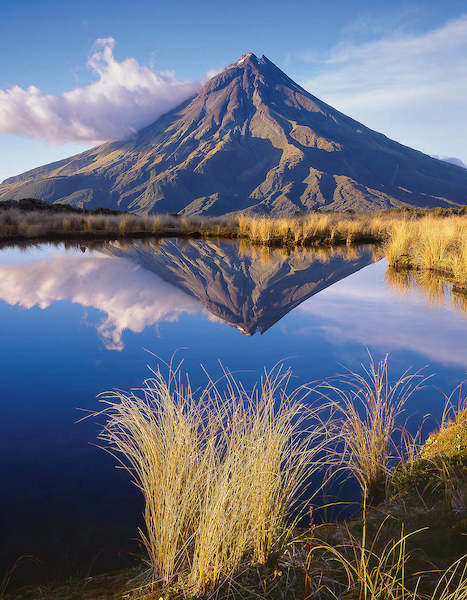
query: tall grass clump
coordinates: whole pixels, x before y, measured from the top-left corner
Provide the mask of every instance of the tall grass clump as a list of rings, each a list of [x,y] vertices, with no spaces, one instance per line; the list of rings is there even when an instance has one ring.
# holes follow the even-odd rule
[[[322,465],[326,428],[320,418],[320,410],[304,405],[307,392],[303,387],[288,393],[290,373],[277,369],[264,375],[259,385],[250,394],[227,372],[218,384],[211,381],[195,394],[187,377],[182,377],[180,369],[170,369],[166,378],[158,368],[140,389],[128,393],[119,391],[102,395],[106,424],[100,436],[101,443],[129,472],[144,496],[145,504],[145,531],[140,531],[152,577],[168,584],[181,580],[193,593],[210,590],[233,577],[244,564],[264,564],[273,554],[281,551],[300,513],[300,498],[311,476]],[[314,491],[307,489],[308,498]]]
[[[371,357],[369,367],[362,366],[362,373],[353,372],[340,376],[335,382],[329,381],[321,386],[321,392],[332,404],[334,411],[333,422],[339,442],[335,451],[335,464],[347,471],[357,480],[365,499],[375,501],[384,497],[384,490],[392,454],[396,450],[395,439],[399,418],[407,401],[420,387],[425,379],[420,372],[412,373],[408,370],[392,383],[388,371],[388,356],[376,363]]]
[[[402,527],[399,537],[383,542],[379,537],[388,518],[384,519],[373,538],[368,538],[366,519],[366,511],[364,506],[361,536],[355,536],[346,527],[346,540],[337,544],[317,541],[308,555],[307,564],[309,570],[312,566],[312,562],[318,555],[321,565],[326,564],[325,572],[321,578],[320,595],[316,594],[319,598],[340,598],[360,600],[418,600],[420,596],[409,591],[406,571],[409,554],[407,550],[407,541],[411,536],[416,535],[418,531],[407,534]]]
[[[389,239],[385,247],[385,256],[389,265],[392,266],[396,266],[401,261],[408,259],[413,237],[410,224],[405,220],[401,220],[398,222],[394,223],[390,229],[389,235]]]
[[[456,284],[467,288],[467,217],[462,215],[445,217],[437,217],[429,215],[416,219],[405,219],[396,221],[388,230],[388,237],[385,243],[385,255],[390,266],[398,268],[426,269],[446,275],[453,279]]]

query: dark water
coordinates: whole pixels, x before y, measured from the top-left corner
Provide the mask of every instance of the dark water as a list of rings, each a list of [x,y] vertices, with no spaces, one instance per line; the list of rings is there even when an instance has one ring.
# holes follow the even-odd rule
[[[96,394],[109,388],[137,386],[148,373],[146,365],[157,362],[145,349],[167,360],[175,353],[182,358],[195,386],[205,381],[200,364],[215,376],[221,373],[219,362],[238,374],[247,386],[256,381],[263,368],[284,360],[293,370],[297,383],[324,378],[366,362],[368,349],[378,358],[389,352],[395,377],[410,366],[416,369],[428,365],[427,371],[435,374],[428,388],[412,399],[407,411],[417,419],[428,412],[439,418],[442,407],[440,390],[449,391],[464,378],[467,364],[467,324],[462,299],[453,298],[448,287],[431,280],[413,280],[386,272],[385,261],[377,261],[372,249],[291,252],[260,250],[232,243],[163,241],[66,247],[46,244],[28,249],[11,248],[0,251],[0,372],[1,408],[0,431],[1,531],[0,572],[22,554],[34,555],[34,561],[21,568],[25,579],[40,580],[86,574],[126,565],[138,548],[134,539],[142,507],[139,495],[125,473],[115,469],[113,459],[94,446],[98,427],[94,420],[75,423],[83,415],[78,409],[97,409]]]

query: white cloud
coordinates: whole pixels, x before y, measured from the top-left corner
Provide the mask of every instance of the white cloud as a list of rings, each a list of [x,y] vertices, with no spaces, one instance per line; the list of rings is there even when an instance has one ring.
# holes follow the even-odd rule
[[[52,143],[59,143],[71,141],[95,142],[124,137],[141,127],[148,124],[198,91],[201,82],[177,80],[173,72],[165,71],[156,72],[151,68],[141,65],[133,58],[128,58],[118,63],[113,54],[115,43],[114,38],[104,38],[96,41],[88,59],[88,65],[97,77],[96,81],[85,87],[78,87],[59,96],[46,94],[32,84],[26,90],[17,85],[5,91],[0,90],[0,134],[17,134],[45,140]]]
[[[155,326],[164,321],[176,321],[181,313],[195,313],[202,312],[202,308],[196,300],[153,274],[123,258],[112,258],[92,252],[89,257],[72,255],[52,254],[38,260],[27,259],[23,263],[0,266],[0,279],[2,283],[0,291],[0,299],[11,305],[17,305],[29,309],[36,306],[45,309],[55,302],[67,300],[85,307],[95,308],[103,314],[102,320],[95,325],[105,347],[110,350],[120,350],[124,349],[123,332],[127,330],[140,334],[147,326]]]
[[[467,163],[467,120],[464,115],[467,97],[467,14],[430,31],[416,34],[398,31],[373,41],[361,43],[348,42],[336,44],[324,57],[303,53],[292,56],[289,60],[301,60],[313,65],[317,75],[310,77],[303,77],[301,83],[309,91],[343,112],[384,133],[404,143],[417,147],[430,154],[459,155]]]

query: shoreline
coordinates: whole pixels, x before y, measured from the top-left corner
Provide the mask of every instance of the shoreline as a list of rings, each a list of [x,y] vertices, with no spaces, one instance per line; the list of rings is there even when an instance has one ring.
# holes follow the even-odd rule
[[[344,213],[326,214],[314,213],[297,217],[270,218],[262,217],[177,217],[170,215],[148,217],[126,214],[117,215],[54,213],[42,211],[22,211],[7,209],[0,212],[0,247],[25,243],[114,241],[119,240],[169,239],[178,238],[184,240],[228,240],[248,243],[253,246],[290,249],[309,248],[354,247],[364,244],[372,244],[381,248],[389,266],[401,273],[427,271],[452,283],[456,292],[467,295],[467,216],[460,214],[436,217],[426,211],[414,218],[386,211],[381,213],[351,215]]]
[[[123,457],[121,464],[131,476],[133,463],[150,466],[150,471],[137,471],[148,485],[141,487],[146,503],[154,503],[154,511],[145,511],[145,525],[152,538],[141,536],[141,548],[154,553],[140,557],[135,567],[71,577],[63,581],[24,585],[14,580],[21,577],[22,559],[0,581],[1,600],[180,600],[184,598],[230,598],[234,600],[291,600],[295,598],[359,598],[375,586],[387,586],[389,599],[410,597],[414,600],[463,600],[467,584],[463,546],[467,521],[465,504],[467,447],[467,404],[454,402],[457,388],[446,397],[442,419],[423,441],[412,437],[397,421],[410,394],[423,390],[425,381],[419,372],[405,373],[393,384],[400,392],[394,396],[389,385],[387,358],[377,364],[371,362],[363,377],[353,372],[332,383],[323,382],[315,390],[318,399],[329,402],[305,409],[306,385],[286,393],[288,373],[265,376],[274,386],[262,383],[261,396],[242,396],[248,406],[238,415],[238,397],[229,397],[222,406],[215,399],[209,406],[209,426],[201,430],[195,427],[206,415],[204,407],[198,412],[190,394],[183,396],[184,388],[172,387],[171,371],[166,378],[159,370],[144,390],[156,392],[152,404],[131,392],[117,391],[105,393],[105,410],[94,413],[107,417],[98,439],[104,447]],[[330,468],[343,467],[361,489],[357,513],[343,518],[332,518],[316,498],[323,484],[311,484],[310,475],[323,474]],[[215,538],[236,547],[238,536],[228,537],[231,522],[248,537],[248,545],[241,544],[233,564],[227,563],[217,572],[218,547],[207,567],[207,584],[196,587],[196,550],[210,547],[211,534],[203,538],[203,523],[207,522]],[[187,554],[186,563],[174,562],[174,571],[164,580],[162,568],[165,546],[158,541],[171,534],[173,506],[180,506],[189,492],[188,510],[194,503],[203,519],[192,524],[191,511],[186,513],[186,527],[179,534],[189,536],[190,546],[178,537],[169,539],[169,549],[182,547]],[[305,475],[314,492],[299,511],[308,524],[300,523],[293,517],[293,499],[302,482]],[[181,464],[196,471],[192,489],[188,475],[172,487],[170,473],[180,472],[180,443],[183,457],[188,446],[198,459]],[[264,459],[272,454],[274,470],[265,473],[282,482],[272,496],[262,479]],[[238,499],[248,503],[256,518],[252,522],[248,510],[237,523]],[[258,530],[268,544],[265,556],[254,554]],[[353,408],[358,398],[371,416],[367,422]],[[168,468],[155,458],[167,453],[167,438],[172,459]],[[383,435],[384,445],[371,443],[371,432],[375,430]],[[287,474],[294,468],[300,469],[290,489]],[[257,496],[250,493],[252,481],[265,503],[256,504]],[[198,478],[212,482],[207,497]],[[392,451],[399,449],[398,462],[391,464]],[[331,407],[333,421],[321,412]],[[197,432],[186,447],[187,432]],[[166,484],[169,494],[153,494],[154,490],[163,490]],[[233,442],[233,462],[227,461]],[[283,399],[279,407],[274,403],[278,395]],[[200,545],[190,543],[196,534]],[[386,390],[381,397],[371,391]],[[354,389],[352,397],[341,393]],[[156,431],[155,438],[142,434]],[[392,436],[401,430],[400,441]],[[302,462],[303,451],[309,456]]]

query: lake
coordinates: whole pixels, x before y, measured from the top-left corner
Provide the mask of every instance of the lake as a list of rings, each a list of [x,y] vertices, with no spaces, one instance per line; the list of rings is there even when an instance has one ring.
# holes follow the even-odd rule
[[[435,374],[425,389],[412,398],[406,412],[417,424],[427,412],[439,419],[443,407],[442,392],[449,392],[465,378],[467,359],[466,301],[452,294],[449,286],[426,276],[408,276],[390,272],[373,247],[289,251],[248,246],[244,243],[172,239],[100,243],[46,244],[21,247],[4,247],[0,252],[0,381],[2,418],[0,422],[1,467],[0,565],[8,565],[24,554],[35,557],[23,567],[24,579],[37,581],[90,574],[128,565],[138,546],[135,540],[143,504],[125,472],[115,469],[115,460],[96,446],[99,418],[80,420],[86,413],[100,408],[96,395],[105,390],[138,386],[159,360],[182,359],[195,387],[206,381],[203,368],[216,378],[224,367],[234,371],[247,387],[253,385],[263,371],[281,361],[292,368],[296,384],[328,377],[368,362],[368,351],[377,359],[389,352],[391,371],[396,377],[409,367]]]

